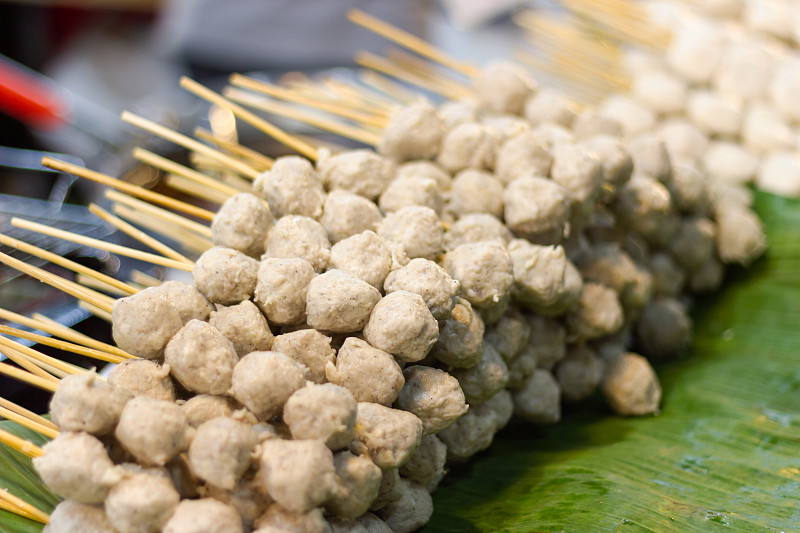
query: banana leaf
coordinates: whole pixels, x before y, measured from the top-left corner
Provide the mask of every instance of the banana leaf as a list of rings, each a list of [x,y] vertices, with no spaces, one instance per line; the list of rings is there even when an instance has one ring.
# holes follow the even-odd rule
[[[748,270],[734,269],[723,291],[700,300],[693,311],[695,330],[691,351],[685,358],[657,366],[664,390],[661,414],[645,418],[613,417],[599,402],[569,412],[559,425],[543,428],[515,424],[499,434],[491,448],[465,466],[452,469],[434,496],[435,513],[425,532],[649,531],[658,532],[800,531],[800,259],[800,203],[757,192],[756,207],[766,224],[770,245],[767,256]],[[0,484],[49,512],[56,501],[35,478],[28,460],[6,449],[0,449]],[[41,526],[0,511],[0,533],[40,532]]]

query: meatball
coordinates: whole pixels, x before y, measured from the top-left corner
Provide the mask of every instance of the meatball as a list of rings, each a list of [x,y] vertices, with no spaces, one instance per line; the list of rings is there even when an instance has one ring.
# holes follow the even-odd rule
[[[296,156],[285,156],[277,159],[270,170],[260,175],[254,184],[254,189],[262,191],[272,213],[279,218],[288,215],[299,215],[319,219],[322,214],[322,208],[325,196],[321,182],[310,162],[303,158]]]
[[[230,387],[233,369],[239,359],[233,344],[220,332],[208,323],[193,319],[175,335],[165,349],[165,362],[170,365],[173,377],[190,391],[211,394],[225,394]]]
[[[265,252],[263,258],[300,258],[309,262],[317,273],[324,271],[329,261],[331,245],[326,231],[320,223],[310,218],[297,215],[282,217],[269,232],[266,242]]]
[[[402,161],[418,159],[430,159],[437,155],[445,129],[444,121],[435,108],[426,101],[419,101],[403,107],[394,112],[383,132],[380,142],[377,148],[378,152],[397,161]]]
[[[374,307],[381,298],[380,292],[370,284],[344,271],[338,270],[332,270],[315,278],[309,283],[306,299],[307,325],[319,330],[334,332],[353,332],[361,330],[366,324]]]
[[[214,245],[237,250],[251,257],[257,257],[263,254],[266,236],[273,223],[273,218],[269,208],[255,195],[247,193],[239,193],[226,200],[215,216],[211,226]]]
[[[253,352],[242,358],[233,370],[232,385],[232,395],[261,420],[269,420],[281,413],[287,400],[297,390],[305,385],[305,377],[302,367],[292,359],[282,353],[269,351],[265,352]]]
[[[51,399],[49,407],[53,422],[58,426],[61,431],[83,431],[100,436],[106,435],[112,432],[118,421],[125,404],[131,396],[124,391],[114,388],[98,378],[96,374],[90,373],[70,375],[62,379]]]
[[[193,280],[198,289],[212,302],[227,305],[235,304],[250,298],[255,290],[258,261],[238,251],[229,248],[215,247],[203,253],[197,261],[192,271]]]
[[[139,462],[146,465],[162,466],[186,448],[189,438],[189,427],[187,419],[180,407],[173,403],[144,396],[139,396],[129,401],[123,411],[114,434],[117,439],[126,450],[136,457]]]
[[[258,268],[254,299],[255,302],[270,322],[281,325],[303,323],[306,317],[306,298],[308,285],[314,277],[314,268],[308,261],[298,258],[269,258],[263,260]]]
[[[164,349],[172,336],[180,330],[184,323],[180,311],[159,287],[151,287],[131,296],[117,299],[112,306],[112,333],[115,343],[123,350],[136,356],[148,359],[158,360],[162,358]]]
[[[338,189],[330,192],[325,202],[324,212],[320,221],[328,236],[331,243],[335,243],[348,237],[367,231],[375,231],[381,223],[383,217],[378,207],[371,201],[357,194]]]
[[[247,300],[236,305],[227,307],[219,306],[218,310],[211,314],[210,324],[226,337],[233,345],[237,355],[241,357],[253,351],[262,351],[271,349],[274,338],[265,317],[252,301]]]
[[[437,323],[421,296],[404,290],[399,290],[386,296],[375,305],[364,329],[364,336],[371,345],[391,353],[402,361],[413,362],[423,359],[437,341],[439,332]]]

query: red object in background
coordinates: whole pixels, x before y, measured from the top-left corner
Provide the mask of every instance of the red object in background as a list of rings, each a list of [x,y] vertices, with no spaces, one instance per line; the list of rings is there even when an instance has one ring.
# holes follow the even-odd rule
[[[68,104],[39,75],[3,56],[0,56],[0,111],[5,113],[36,129],[45,130],[53,130],[62,126],[67,122],[68,114]]]

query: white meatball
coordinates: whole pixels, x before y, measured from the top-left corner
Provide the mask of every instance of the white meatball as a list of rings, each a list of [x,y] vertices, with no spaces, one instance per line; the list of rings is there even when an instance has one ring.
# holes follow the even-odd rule
[[[479,169],[493,169],[495,156],[496,140],[484,126],[476,123],[464,123],[456,126],[447,132],[443,140],[442,147],[436,161],[443,168],[452,174],[467,168]]]
[[[212,394],[224,394],[230,387],[233,369],[239,358],[233,344],[220,332],[210,324],[196,320],[192,320],[174,336],[165,350],[165,362],[170,365],[173,377],[190,391]]]
[[[133,474],[115,485],[109,493],[105,501],[105,510],[109,520],[116,530],[122,533],[155,533],[160,531],[179,503],[180,497],[171,480],[166,476],[144,472]]]
[[[408,177],[399,177],[393,181],[381,195],[378,202],[381,210],[386,213],[394,212],[404,207],[413,206],[423,206],[433,209],[438,215],[442,212],[444,201],[437,182],[432,178],[413,175]]]
[[[688,98],[687,105],[687,115],[697,127],[712,135],[734,136],[738,134],[741,127],[742,118],[739,106],[735,103],[712,91],[698,90],[691,93]]]
[[[83,431],[99,436],[106,435],[112,432],[118,421],[125,404],[130,399],[130,394],[125,391],[111,386],[98,378],[96,374],[90,373],[70,375],[61,380],[50,401],[49,408],[53,421],[61,431]]]
[[[282,325],[303,323],[306,317],[306,298],[308,286],[314,276],[314,268],[308,261],[298,258],[269,258],[262,261],[257,272],[257,282],[254,293],[254,301],[265,315],[270,322]]]
[[[747,183],[753,180],[758,169],[758,158],[743,146],[732,142],[722,141],[712,141],[705,153],[702,161],[709,176],[729,183]]]
[[[196,500],[184,500],[179,503],[175,511],[163,528],[163,533],[243,533],[242,523],[238,513],[234,507],[211,498],[204,498]]]
[[[190,436],[188,421],[180,407],[173,403],[144,396],[139,396],[129,401],[124,409],[114,434],[120,444],[140,462],[145,465],[163,466],[179,453],[186,449]]]
[[[633,353],[624,353],[608,362],[603,379],[602,388],[604,396],[611,407],[617,414],[625,416],[636,416],[657,413],[661,397],[661,388],[657,377],[652,367],[644,357]]]
[[[234,368],[231,387],[233,396],[261,420],[267,421],[281,413],[287,400],[297,390],[305,385],[305,377],[302,367],[291,358],[281,353],[270,351],[266,352],[253,352],[242,358]]]
[[[239,193],[226,200],[215,216],[211,226],[214,245],[234,249],[253,257],[258,257],[263,253],[266,236],[273,223],[273,218],[270,209],[257,196],[247,193]]]
[[[348,237],[334,244],[331,250],[331,255],[328,267],[332,269],[343,270],[359,278],[380,290],[383,286],[384,281],[392,268],[392,257],[391,252],[385,241],[371,231],[364,232]]]
[[[279,218],[289,215],[301,215],[315,219],[319,219],[322,214],[322,207],[325,197],[321,182],[310,162],[303,158],[296,156],[285,156],[277,159],[270,170],[260,175],[254,185],[255,189],[262,191],[274,216]]]
[[[175,306],[184,325],[193,319],[203,320],[207,320],[210,314],[214,309],[212,305],[197,287],[191,284],[173,280],[168,280],[157,286],[158,290]]]
[[[424,358],[438,339],[438,324],[421,296],[404,290],[389,293],[375,305],[364,329],[364,336],[371,345],[390,353],[402,361],[415,362]]]
[[[378,207],[371,201],[357,194],[338,189],[330,192],[325,202],[323,215],[320,221],[327,233],[331,243],[335,243],[346,238],[364,231],[376,231],[383,217]]]
[[[405,252],[409,258],[421,257],[426,259],[435,260],[443,250],[443,228],[436,213],[431,208],[416,206],[408,206],[387,215],[378,229],[378,235],[384,239],[399,244]]]
[[[355,441],[353,445],[353,453],[367,453],[378,466],[385,470],[399,467],[407,461],[419,446],[423,431],[423,424],[414,414],[373,403],[359,402],[355,428]]]
[[[539,246],[520,239],[514,239],[510,244],[508,250],[513,269],[514,291],[517,298],[538,313],[549,315],[557,315],[573,305],[580,295],[582,288],[582,279],[576,268],[567,258],[564,248],[560,246]]]
[[[562,92],[548,88],[541,88],[527,98],[523,110],[525,118],[533,125],[538,125],[544,123],[553,123],[566,127],[570,126],[576,114],[576,104],[568,99]]]
[[[273,439],[262,443],[259,477],[267,493],[284,508],[295,513],[305,513],[324,503],[335,493],[336,481],[333,454],[323,442],[316,440],[288,440]]]
[[[102,503],[111,487],[120,480],[121,472],[111,461],[102,443],[96,438],[86,433],[65,431],[43,446],[43,455],[33,459],[33,465],[46,486],[60,496],[86,504]]]
[[[542,137],[540,132],[528,131],[507,140],[498,148],[495,166],[495,175],[503,184],[507,184],[520,177],[533,174],[533,175],[548,176],[552,159],[550,151],[550,144]]]
[[[173,302],[157,287],[151,287],[131,296],[117,299],[114,303],[112,309],[112,335],[117,346],[133,355],[149,359],[158,360],[162,358],[164,348],[171,338],[184,324],[179,310]]]
[[[325,230],[320,223],[310,218],[296,215],[281,218],[269,232],[266,242],[265,252],[263,258],[300,258],[309,262],[317,273],[325,271],[329,258],[331,245]]]
[[[480,314],[474,311],[470,303],[462,298],[458,298],[450,316],[445,320],[439,323],[440,332],[438,341],[432,350],[432,354],[441,361],[451,367],[460,368],[468,368],[476,365],[480,359],[482,354],[481,350],[484,336],[485,326]]]
[[[461,283],[461,295],[474,306],[480,307],[498,303],[507,295],[514,280],[511,259],[504,246],[496,242],[481,242],[460,245],[445,255],[443,266],[450,275]]]
[[[369,150],[364,149],[343,152],[318,161],[318,169],[321,179],[328,190],[340,189],[363,196],[370,200],[375,200],[385,189],[394,178],[396,170],[394,163],[390,160],[380,156]]]
[[[454,177],[448,204],[448,209],[457,216],[475,213],[487,213],[499,218],[503,216],[503,186],[491,173],[473,169],[467,169],[460,172]]]
[[[387,505],[377,512],[390,528],[397,533],[410,533],[419,529],[427,523],[433,513],[433,503],[430,495],[425,487],[401,479],[402,494],[401,498]]]
[[[441,191],[445,191],[450,188],[451,176],[439,166],[430,161],[412,161],[400,165],[397,170],[397,180],[411,177],[428,178],[433,179],[437,184],[437,188]]]
[[[313,329],[302,329],[297,331],[282,334],[276,337],[272,347],[274,351],[283,353],[304,366],[308,369],[307,379],[315,383],[324,383],[326,379],[326,367],[329,362],[334,363],[336,359],[336,352],[331,346],[331,338],[324,335]]]
[[[445,125],[443,119],[432,105],[426,101],[417,101],[395,111],[384,130],[377,148],[378,152],[399,161],[419,159],[432,159],[438,152],[440,143],[445,131]]]
[[[509,375],[507,365],[495,349],[489,343],[484,343],[480,360],[475,366],[467,369],[456,369],[452,371],[453,375],[459,382],[467,402],[474,404],[486,402],[503,389],[507,384]]]
[[[232,342],[237,354],[241,357],[253,351],[262,351],[270,349],[274,339],[265,317],[254,303],[248,300],[236,305],[227,307],[219,306],[218,310],[211,314],[210,324]]]
[[[108,384],[119,390],[128,392],[134,395],[145,395],[168,401],[175,401],[175,387],[169,376],[170,369],[152,361],[141,359],[123,360],[112,369],[108,376]],[[63,386],[63,379],[60,385]]]
[[[444,245],[446,250],[451,250],[462,244],[486,241],[496,241],[505,245],[509,243],[513,236],[508,228],[499,220],[495,217],[484,213],[468,214],[461,217],[449,227],[448,231],[444,235]]]
[[[195,285],[211,302],[227,305],[235,304],[250,298],[255,290],[258,261],[238,251],[228,248],[214,247],[202,254],[193,267],[192,274]]]
[[[518,66],[509,62],[496,62],[481,69],[474,81],[475,89],[478,95],[478,104],[482,110],[492,113],[506,113],[516,115],[521,115],[525,106],[526,101],[533,90],[532,84]]]
[[[404,369],[405,384],[400,393],[397,400],[397,406],[416,415],[422,421],[424,434],[433,434],[449,426],[467,411],[466,399],[458,380],[443,370],[420,365],[415,365]]]
[[[307,323],[312,327],[319,330],[342,333],[359,331],[365,326],[373,308],[381,298],[380,293],[375,287],[347,272],[339,270],[331,270],[317,277],[309,283],[306,301]]]
[[[383,287],[387,295],[396,291],[403,290],[418,294],[422,297],[434,317],[438,320],[443,320],[450,316],[452,310],[456,303],[456,299],[460,284],[455,280],[441,267],[434,262],[426,259],[416,258],[403,267],[388,274]]]
[[[505,205],[504,218],[508,227],[517,234],[523,235],[530,240],[541,244],[556,243],[561,241],[566,231],[570,216],[570,194],[564,187],[552,180],[536,176],[519,177],[507,185],[502,197]]]
[[[548,370],[538,369],[530,377],[525,380],[520,388],[513,392],[513,397],[515,408],[515,412],[519,417],[532,422],[543,424],[551,424],[559,421],[561,417],[560,400],[560,388],[556,380]]]
[[[359,402],[369,402],[390,405],[395,401],[404,383],[404,379],[402,371],[395,359],[388,353],[372,346],[366,341],[353,337],[348,337],[344,342],[338,353],[335,366],[331,362],[327,367],[327,375],[329,380],[348,389]]]
[[[188,459],[193,473],[206,482],[223,489],[232,490],[236,485],[238,480],[249,466],[252,453],[258,440],[258,435],[251,425],[224,416],[211,419],[199,426],[188,450]]]
[[[317,439],[323,441],[331,450],[337,450],[348,445],[353,438],[357,404],[356,400],[351,392],[346,388],[330,383],[320,385],[310,384],[294,392],[287,401],[283,410],[283,420],[287,424],[294,439]]]

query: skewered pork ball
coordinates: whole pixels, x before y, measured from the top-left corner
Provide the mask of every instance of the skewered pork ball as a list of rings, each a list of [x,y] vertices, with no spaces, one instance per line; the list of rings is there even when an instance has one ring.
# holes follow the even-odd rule
[[[560,386],[562,398],[568,402],[578,402],[590,396],[598,388],[603,376],[603,364],[595,351],[585,345],[572,346],[568,351],[566,357],[560,362],[555,370],[554,375]]]
[[[336,471],[336,491],[332,498],[325,504],[326,508],[340,518],[345,519],[351,519],[356,518],[364,514],[378,495],[382,479],[382,473],[379,467],[375,465],[368,456],[356,456],[346,450],[334,455],[334,464]]]
[[[498,62],[489,65],[481,70],[474,82],[478,97],[478,104],[482,110],[491,113],[507,113],[521,116],[527,99],[534,89],[531,83],[517,65],[509,62]]]
[[[444,235],[444,244],[447,251],[454,249],[462,244],[479,242],[484,241],[496,241],[505,245],[509,243],[513,237],[510,230],[499,220],[495,217],[491,215],[482,213],[476,213],[463,216],[450,226],[449,230]]]
[[[59,503],[50,515],[50,521],[44,528],[44,533],[72,533],[78,531],[85,533],[107,533],[114,530],[112,525],[102,507],[83,503],[68,499]]]
[[[528,175],[545,176],[549,175],[552,158],[549,143],[541,136],[540,132],[532,131],[526,131],[507,140],[498,148],[495,165],[495,177],[505,186],[517,179]]]
[[[434,107],[426,101],[419,101],[403,107],[395,111],[383,133],[377,148],[378,152],[399,162],[418,159],[431,159],[437,155],[445,129],[444,121]]]
[[[227,305],[236,304],[251,297],[256,287],[256,276],[258,268],[258,261],[238,251],[229,248],[215,247],[203,253],[197,261],[192,271],[194,282],[198,289],[212,302]]]
[[[249,467],[251,459],[258,437],[251,425],[224,416],[212,419],[199,426],[191,443],[188,450],[189,462],[195,475],[214,486],[229,490],[233,489],[244,472]]]
[[[190,426],[196,428],[211,419],[224,416],[231,417],[236,407],[235,404],[230,398],[223,396],[217,396],[205,394],[198,394],[188,400],[180,406],[185,415]]]
[[[374,201],[386,188],[395,177],[396,169],[392,161],[368,150],[354,150],[344,152],[319,160],[317,165],[319,174],[325,187],[329,190],[341,189],[364,197]]]
[[[354,275],[380,290],[383,286],[384,282],[392,267],[392,258],[390,249],[385,242],[372,231],[366,231],[345,238],[334,244],[331,250],[331,255],[328,267],[332,269],[342,270]]]
[[[451,372],[458,381],[466,399],[470,404],[477,403],[482,403],[488,400],[505,387],[508,381],[508,368],[502,358],[490,344],[484,342],[482,350],[482,355],[476,366],[466,369],[456,369]]]
[[[371,402],[390,406],[396,399],[405,382],[401,368],[390,354],[372,346],[366,341],[353,337],[348,337],[344,342],[338,353],[335,364],[328,363],[326,371],[328,380],[349,390],[358,402]]]
[[[247,193],[239,193],[226,200],[215,216],[211,226],[214,245],[237,250],[251,257],[258,257],[263,253],[267,233],[274,223],[271,211],[257,196]]]
[[[395,212],[388,214],[381,224],[377,232],[380,237],[388,241],[394,242],[400,245],[409,258],[423,258],[435,261],[443,249],[443,230],[439,219],[435,211],[427,207],[411,206],[402,208]]]
[[[134,295],[117,299],[114,303],[112,309],[112,333],[114,340],[118,347],[134,355],[148,359],[158,360],[162,358],[165,346],[184,324],[179,310],[169,298],[157,287],[151,287],[141,291]]]
[[[416,415],[422,421],[424,434],[433,434],[449,426],[467,411],[465,395],[457,379],[440,369],[418,365],[404,369],[405,384],[401,390],[397,400],[397,406]]]
[[[103,445],[98,439],[87,433],[66,431],[59,434],[56,438],[44,445],[42,456],[33,459],[33,465],[44,483],[59,496],[71,499],[81,503],[92,504],[102,503],[111,487],[122,478],[122,471],[112,463]]]
[[[456,281],[441,267],[432,261],[420,258],[411,260],[407,265],[388,274],[384,283],[383,287],[387,295],[396,291],[403,290],[420,295],[433,315],[438,320],[444,320],[448,318],[456,303],[457,294],[460,284]]]
[[[580,296],[583,285],[579,272],[566,256],[563,246],[540,246],[521,239],[515,239],[507,246],[513,269],[514,292],[517,299],[537,313],[551,316],[558,315],[573,305]]]
[[[377,512],[378,514],[395,533],[409,533],[418,529],[428,522],[433,512],[433,503],[429,492],[423,486],[401,479],[400,483],[403,491],[401,498],[388,504]]]
[[[254,533],[329,533],[329,526],[324,517],[321,509],[317,508],[305,513],[300,513],[290,512],[277,503],[273,503],[267,509],[255,522],[255,528]]]
[[[290,357],[278,352],[266,351],[268,352],[253,352],[243,357],[236,365],[233,370],[231,390],[234,397],[251,411],[258,419],[266,421],[281,413],[286,402],[295,391],[305,385],[304,369]]]
[[[450,275],[461,283],[460,295],[476,307],[487,306],[500,302],[508,293],[514,280],[511,258],[503,245],[496,242],[479,242],[464,244],[459,246],[445,255],[443,266]]]
[[[602,384],[602,391],[611,408],[618,414],[625,416],[650,414],[658,411],[661,395],[661,389],[656,374],[645,358],[633,353],[624,353],[607,362]]]
[[[113,368],[108,376],[108,384],[120,391],[126,391],[134,395],[145,395],[168,401],[175,401],[175,387],[169,375],[170,369],[169,365],[162,366],[155,362],[143,359],[136,359],[132,360],[124,360]]]
[[[174,280],[168,280],[157,287],[163,293],[166,298],[174,304],[184,325],[193,319],[206,321],[213,310],[213,306],[208,300],[194,285]]]
[[[336,352],[331,346],[331,338],[324,335],[313,329],[301,329],[301,330],[285,333],[276,337],[272,347],[274,351],[283,353],[308,369],[307,379],[315,383],[321,384],[326,382],[326,368],[328,363],[336,363]]]
[[[237,354],[241,357],[253,351],[265,351],[271,348],[274,338],[265,318],[258,308],[252,301],[246,300],[236,305],[227,307],[219,306],[216,312],[212,312],[209,323],[227,338],[233,345]]]
[[[255,302],[270,322],[281,325],[301,323],[305,321],[306,313],[306,297],[308,285],[314,277],[314,268],[308,261],[298,258],[267,258],[262,261],[257,272],[257,280],[254,297]]]
[[[105,501],[105,511],[115,530],[121,533],[156,533],[160,531],[175,510],[179,503],[180,497],[169,477],[146,472],[129,474],[112,488]]]
[[[263,258],[302,258],[309,262],[314,268],[315,272],[319,273],[324,271],[329,261],[331,244],[328,239],[327,233],[320,223],[310,218],[297,215],[291,215],[279,219],[269,232],[266,242],[265,251]]]
[[[400,467],[400,472],[403,477],[424,486],[431,492],[443,477],[447,454],[447,447],[435,434],[423,435],[418,449],[405,464]]]
[[[440,167],[434,163],[429,161],[411,161],[400,165],[397,169],[397,178],[398,180],[410,177],[421,177],[433,179],[437,184],[438,190],[445,191],[449,190],[452,179],[452,177]]]
[[[528,343],[530,335],[530,328],[528,322],[522,314],[515,309],[514,311],[509,311],[492,326],[485,336],[485,342],[492,346],[503,359],[507,362],[513,359],[525,346]]]
[[[415,206],[421,206],[431,208],[440,216],[444,207],[444,202],[439,185],[435,179],[423,176],[411,175],[406,177],[395,179],[380,196],[378,203],[381,210],[386,213],[394,212],[404,207]]]
[[[58,426],[61,431],[85,431],[94,435],[103,436],[112,432],[130,395],[105,383],[95,373],[90,373],[70,375],[62,379],[51,399],[49,407],[53,422]]]
[[[163,528],[163,533],[243,533],[243,529],[239,515],[235,508],[211,498],[204,498],[196,500],[184,500],[179,503],[174,512]]]
[[[477,123],[462,123],[449,130],[444,136],[441,150],[436,160],[437,164],[452,174],[468,168],[479,170],[489,170],[493,168],[495,162],[496,140],[485,127]]]
[[[584,284],[583,291],[577,303],[568,313],[566,317],[566,323],[570,342],[577,343],[594,340],[617,332],[624,325],[624,313],[617,294],[614,290],[597,283],[589,282]]]
[[[402,489],[400,485],[400,479],[399,468],[382,469],[382,477],[379,489],[378,494],[370,507],[370,511],[376,511],[384,507],[389,503],[398,500],[402,495]]]
[[[327,233],[331,243],[335,243],[348,237],[367,231],[376,231],[384,217],[374,203],[360,195],[342,190],[337,189],[331,191],[325,201],[323,216],[320,221]]]
[[[233,344],[218,330],[208,323],[193,319],[175,335],[165,350],[165,359],[174,378],[190,391],[209,394],[225,394],[230,387],[233,370],[239,358]]]
[[[560,388],[556,380],[549,371],[542,369],[537,369],[531,376],[524,380],[521,386],[512,393],[515,407],[515,413],[522,418],[533,422],[547,424],[558,422],[561,416],[560,397]]]
[[[510,182],[503,193],[503,200],[505,205],[504,218],[508,228],[518,235],[522,235],[533,242],[541,244],[556,244],[560,242],[566,233],[570,216],[570,196],[567,190],[554,181],[542,177],[530,176],[524,176]]]
[[[460,368],[469,368],[475,366],[481,358],[485,326],[480,314],[476,312],[468,301],[457,297],[456,303],[449,317],[445,320],[439,323],[439,337],[432,350],[432,354],[439,360],[451,367]]]
[[[180,407],[173,403],[144,396],[137,396],[126,404],[114,433],[120,444],[140,462],[145,465],[163,466],[181,451],[185,450],[191,437],[190,427],[186,417]]]
[[[322,504],[335,494],[336,486],[336,474],[332,452],[323,442],[316,440],[289,440],[273,439],[261,443],[260,469],[259,476],[267,493],[286,510],[297,513],[305,513]]]
[[[381,294],[377,289],[365,281],[343,270],[331,270],[316,277],[309,283],[306,298],[307,325],[319,330],[339,333],[354,332],[361,330],[366,325],[374,306],[381,300]]]
[[[402,290],[388,294],[375,305],[364,329],[364,336],[371,345],[392,354],[402,361],[415,362],[424,358],[438,339],[438,324],[420,295]]]
[[[310,384],[294,392],[287,401],[283,410],[283,420],[287,425],[294,439],[316,439],[322,441],[333,450],[338,450],[348,445],[353,438],[357,404],[355,397],[347,388],[330,383],[320,385]]]
[[[359,402],[355,428],[355,439],[351,447],[354,453],[367,453],[378,466],[385,470],[399,467],[407,461],[418,447],[423,433],[423,422],[413,414],[405,411],[394,409],[375,403]]]
[[[277,159],[270,170],[260,175],[254,184],[254,189],[262,191],[274,216],[280,218],[289,215],[298,215],[318,219],[322,216],[325,195],[320,179],[309,161],[297,156],[286,156]]]
[[[453,180],[447,208],[458,217],[474,213],[488,213],[500,219],[503,215],[503,185],[490,173],[474,169],[465,169],[456,174]]]

